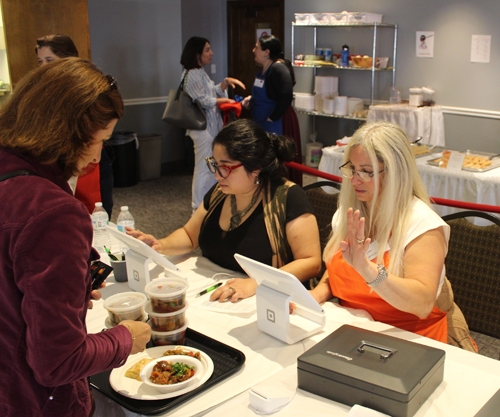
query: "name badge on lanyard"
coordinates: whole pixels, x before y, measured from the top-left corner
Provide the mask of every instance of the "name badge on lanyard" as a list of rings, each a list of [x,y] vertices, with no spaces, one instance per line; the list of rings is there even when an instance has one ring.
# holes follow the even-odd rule
[[[264,84],[264,79],[262,79],[256,78],[254,84],[254,86],[259,88],[263,88]]]

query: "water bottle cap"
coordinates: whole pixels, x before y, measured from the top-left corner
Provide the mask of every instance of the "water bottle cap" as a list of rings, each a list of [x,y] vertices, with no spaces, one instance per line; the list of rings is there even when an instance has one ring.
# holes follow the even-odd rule
[[[122,206],[121,209],[121,211],[128,211],[128,206]]]
[[[95,205],[95,207],[102,207],[102,202],[96,202]]]
[[[349,46],[346,44],[341,47],[344,49],[349,49]]]

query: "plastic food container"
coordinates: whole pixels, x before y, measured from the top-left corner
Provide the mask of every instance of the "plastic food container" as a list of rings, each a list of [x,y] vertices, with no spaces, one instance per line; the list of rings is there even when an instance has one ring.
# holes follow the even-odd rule
[[[152,342],[155,346],[176,345],[183,345],[185,340],[185,336],[186,330],[188,326],[188,319],[185,324],[182,328],[173,331],[167,332],[159,332],[152,330],[151,333],[151,338]],[[149,321],[150,326],[152,321]]]
[[[152,311],[156,313],[169,313],[180,310],[186,305],[186,292],[188,288],[188,284],[186,280],[178,277],[166,277],[153,280],[145,286],[145,292],[151,301]]]
[[[151,328],[155,331],[160,332],[168,332],[180,329],[185,326],[186,320],[186,311],[188,306],[188,302],[181,310],[169,313],[157,313],[152,310],[151,302],[148,302],[145,307],[145,312],[149,315]]]
[[[315,97],[313,94],[303,93],[294,93],[295,100],[294,104],[296,109],[298,110],[309,111],[314,111],[315,107]]]
[[[147,302],[147,298],[144,294],[135,292],[126,292],[114,295],[108,298],[104,302],[104,308],[108,311],[110,324],[115,325],[124,320],[129,320],[140,321],[144,320],[145,315],[144,306]]]

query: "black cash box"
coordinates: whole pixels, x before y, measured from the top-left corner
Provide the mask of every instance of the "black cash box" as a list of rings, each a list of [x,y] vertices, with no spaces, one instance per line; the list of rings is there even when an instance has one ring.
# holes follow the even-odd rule
[[[351,406],[356,404],[376,410],[394,417],[412,417],[443,380],[445,351],[438,349],[348,325],[343,325],[338,329],[298,358],[298,387],[302,389],[329,399]]]

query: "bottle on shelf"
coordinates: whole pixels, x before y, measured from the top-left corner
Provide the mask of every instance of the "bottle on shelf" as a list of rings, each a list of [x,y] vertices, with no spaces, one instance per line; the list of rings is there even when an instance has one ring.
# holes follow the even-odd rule
[[[96,202],[95,207],[91,216],[93,227],[94,233],[93,246],[100,252],[105,253],[105,246],[110,249],[111,245],[111,241],[109,233],[106,227],[109,221],[109,217],[106,211],[102,206],[102,202]]]
[[[342,46],[341,57],[341,67],[349,67],[349,46],[345,44],[345,45]]]
[[[118,230],[125,233],[126,231],[125,227],[128,227],[134,229],[135,227],[135,222],[133,217],[129,211],[127,206],[121,206],[121,211],[117,219],[117,224]]]

